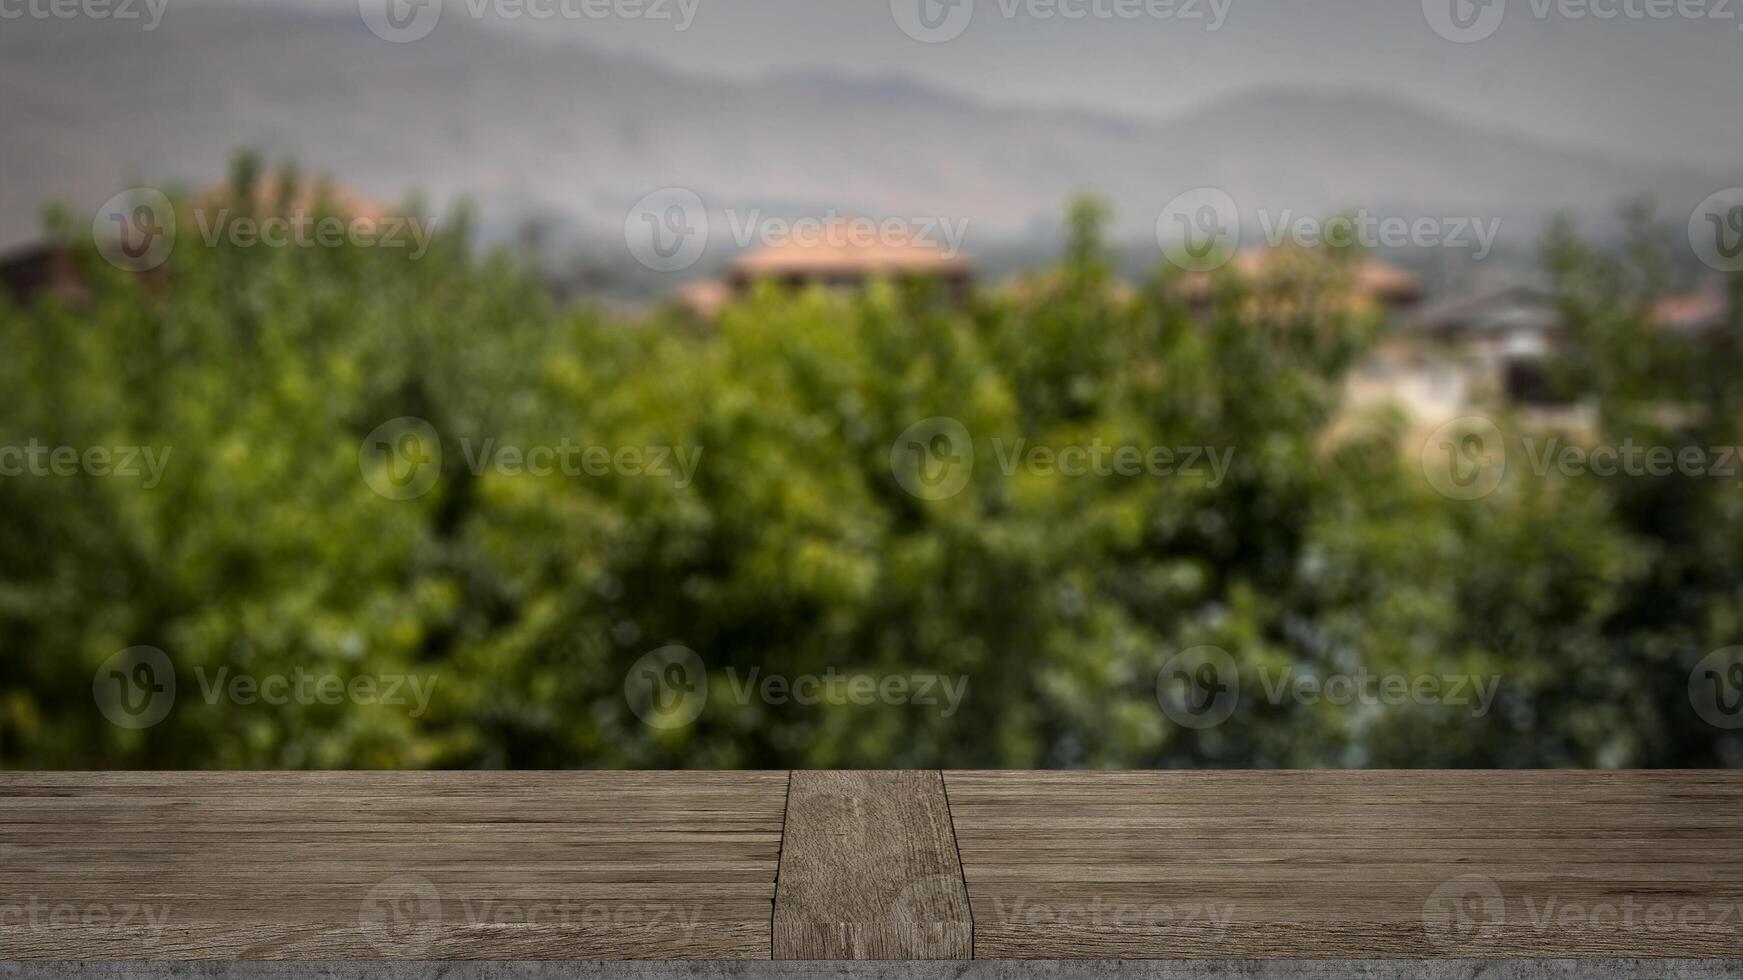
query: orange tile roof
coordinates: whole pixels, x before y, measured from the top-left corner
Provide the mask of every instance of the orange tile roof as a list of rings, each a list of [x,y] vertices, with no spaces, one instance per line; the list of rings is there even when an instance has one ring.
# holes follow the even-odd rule
[[[1666,297],[1658,302],[1653,309],[1653,320],[1659,326],[1674,329],[1699,329],[1722,322],[1727,312],[1728,304],[1722,289],[1709,288],[1695,293]]]
[[[842,222],[837,222],[812,235],[796,235],[793,240],[762,247],[738,257],[731,265],[732,273],[747,278],[786,275],[820,275],[845,272],[869,275],[888,274],[919,274],[942,275],[968,272],[971,264],[964,256],[950,253],[936,243],[919,241],[895,242],[859,240],[867,236]]]
[[[733,293],[730,287],[722,281],[709,279],[689,283],[680,288],[676,297],[678,303],[696,315],[705,319],[713,319],[730,303]]]
[[[1324,252],[1297,247],[1243,249],[1232,256],[1228,267],[1243,278],[1259,285],[1280,285],[1305,278],[1316,283],[1329,280],[1339,271]],[[1414,274],[1378,259],[1363,256],[1348,280],[1351,298],[1395,303],[1416,301],[1421,295],[1420,279]],[[1188,300],[1196,302],[1208,300],[1213,292],[1213,276],[1209,273],[1187,273],[1180,281],[1180,290]]]
[[[284,176],[279,174],[264,174],[254,182],[251,205],[255,211],[272,214],[297,215],[330,214],[347,219],[361,219],[370,224],[389,216],[389,209],[378,202],[324,179],[301,179],[293,189],[286,204],[282,207]],[[235,188],[228,180],[208,187],[193,197],[190,208],[197,213],[233,208],[237,204]]]

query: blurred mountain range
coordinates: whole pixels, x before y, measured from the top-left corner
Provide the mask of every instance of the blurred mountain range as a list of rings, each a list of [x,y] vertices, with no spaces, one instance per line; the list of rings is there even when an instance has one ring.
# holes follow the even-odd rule
[[[7,170],[0,188],[0,248],[32,239],[42,206],[52,199],[91,209],[119,188],[136,184],[196,186],[220,178],[234,149],[249,145],[391,202],[417,189],[438,203],[466,194],[478,205],[485,229],[503,234],[532,217],[579,241],[617,235],[632,204],[653,189],[675,184],[698,191],[711,208],[758,209],[773,213],[968,217],[976,239],[1048,232],[1071,193],[1094,189],[1114,201],[1121,235],[1147,236],[1165,202],[1194,186],[1219,186],[1247,210],[1323,214],[1358,206],[1404,216],[1503,218],[1503,238],[1535,237],[1541,217],[1563,207],[1604,215],[1623,197],[1649,191],[1673,214],[1728,183],[1705,168],[1650,166],[1450,119],[1381,93],[1382,78],[1371,91],[1257,90],[1161,124],[1048,109],[995,107],[898,78],[865,79],[817,73],[738,81],[691,74],[574,43],[540,43],[490,29],[451,11],[431,37],[409,44],[384,43],[344,11],[187,5],[172,10],[154,33],[116,22],[11,20],[0,40],[0,124]]]

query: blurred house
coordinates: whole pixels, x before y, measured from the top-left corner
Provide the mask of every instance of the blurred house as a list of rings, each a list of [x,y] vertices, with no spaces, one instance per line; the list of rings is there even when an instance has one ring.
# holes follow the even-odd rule
[[[279,217],[312,222],[322,217],[337,217],[372,232],[377,231],[391,211],[386,206],[325,178],[305,179],[291,173],[262,174],[242,186],[234,179],[209,186],[194,194],[188,202],[188,212],[194,223],[193,232],[214,228],[221,222],[245,216],[260,219]]]
[[[1520,410],[1521,417],[1579,432],[1589,427],[1591,406],[1567,403],[1557,398],[1549,381],[1550,362],[1566,339],[1564,325],[1551,293],[1536,282],[1515,280],[1417,308],[1352,371],[1346,385],[1346,404],[1351,412],[1386,403],[1402,410],[1407,418],[1406,448],[1417,447],[1436,427],[1498,401]]]
[[[1411,429],[1405,445],[1418,445],[1417,437],[1445,422],[1497,401],[1511,406],[1523,422],[1552,425],[1571,432],[1589,431],[1595,423],[1595,405],[1559,398],[1550,382],[1550,366],[1570,337],[1553,295],[1542,285],[1527,281],[1510,283],[1427,306],[1411,317],[1404,329],[1386,339],[1349,375],[1346,404],[1353,410],[1387,402],[1406,411]],[[1695,344],[1716,343],[1734,316],[1724,281],[1715,279],[1690,293],[1666,297],[1653,306],[1648,326]]]
[[[24,247],[0,256],[0,287],[17,303],[26,304],[41,297],[52,297],[76,306],[89,300],[89,289],[72,248],[60,242],[45,242]]]
[[[245,190],[230,182],[213,185],[193,195],[184,206],[178,205],[178,243],[204,243],[208,234],[220,234],[227,223],[245,217],[258,221],[273,216],[314,223],[320,217],[333,216],[370,234],[380,233],[388,208],[325,180],[302,180],[281,174],[258,177]],[[28,303],[40,297],[51,296],[76,305],[90,300],[90,286],[78,252],[70,243],[49,241],[27,246],[0,257],[0,286],[18,303]],[[158,269],[140,274],[155,277],[161,274]]]
[[[1522,406],[1549,406],[1555,401],[1547,379],[1547,364],[1566,339],[1560,313],[1548,290],[1531,283],[1515,283],[1470,296],[1459,297],[1421,310],[1412,320],[1412,331],[1424,339],[1446,359],[1456,359],[1469,370],[1478,386]]]
[[[735,258],[721,279],[691,283],[678,292],[679,302],[702,318],[712,319],[727,305],[750,294],[761,283],[788,289],[818,288],[845,293],[858,292],[875,282],[887,282],[900,286],[930,286],[938,288],[947,302],[958,305],[966,300],[973,281],[973,264],[966,258],[930,242],[912,241],[902,243],[853,241],[854,235],[830,234],[827,229],[822,234],[753,249]]]
[[[1660,329],[1678,336],[1694,340],[1705,340],[1715,336],[1730,323],[1731,310],[1724,280],[1715,278],[1708,281],[1697,290],[1687,294],[1666,297],[1655,305],[1653,312],[1654,323]]]
[[[1417,275],[1370,256],[1345,259],[1320,250],[1292,246],[1288,247],[1243,249],[1232,257],[1224,268],[1211,272],[1188,272],[1176,282],[1177,295],[1196,311],[1209,308],[1218,296],[1219,281],[1232,275],[1244,285],[1246,311],[1259,317],[1286,317],[1300,312],[1305,303],[1322,310],[1338,306],[1351,313],[1376,313],[1393,322],[1410,312],[1422,299],[1422,287]]]
[[[710,320],[715,319],[725,307],[733,301],[737,294],[724,279],[707,279],[689,283],[680,288],[677,294],[677,302],[701,319]]]
[[[1410,342],[1388,341],[1380,344],[1349,373],[1345,388],[1345,402],[1353,410],[1378,404],[1390,403],[1403,410],[1413,423],[1432,427],[1466,413],[1483,387],[1479,373],[1455,357]]]

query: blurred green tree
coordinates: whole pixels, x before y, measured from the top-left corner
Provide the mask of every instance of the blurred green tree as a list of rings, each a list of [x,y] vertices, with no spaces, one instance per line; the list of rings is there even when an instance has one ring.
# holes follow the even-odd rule
[[[0,445],[144,446],[171,453],[161,479],[0,477],[0,765],[32,767],[1111,766],[1376,766],[1707,765],[1736,760],[1734,741],[1690,712],[1685,685],[1695,659],[1739,635],[1740,583],[1732,556],[1743,509],[1728,480],[1516,477],[1483,501],[1446,500],[1398,449],[1399,419],[1371,417],[1330,440],[1347,373],[1380,326],[1360,309],[1310,297],[1259,312],[1239,275],[1219,275],[1209,308],[1188,306],[1171,274],[1125,289],[1111,275],[1101,204],[1078,203],[1059,268],[956,309],[889,285],[856,296],[761,289],[703,332],[659,313],[635,323],[555,306],[511,257],[471,254],[462,213],[423,255],[359,246],[272,248],[186,242],[158,276],[130,276],[81,247],[91,300],[0,307]],[[1561,230],[1547,252],[1573,333],[1562,384],[1603,402],[1602,435],[1737,445],[1739,328],[1697,357],[1647,327],[1653,277],[1632,277]],[[1158,706],[1157,669],[1176,651],[1207,644],[1230,651],[1250,692],[1292,672],[1499,676],[1495,707],[1334,705],[1249,697],[1225,724],[1200,730],[1174,724]],[[298,670],[347,678],[405,673],[435,683],[428,711],[350,702],[237,705],[218,684]],[[163,649],[175,666],[179,699],[164,722],[138,731],[109,724],[92,701],[93,672],[117,651],[142,643]],[[481,463],[495,447],[671,447],[696,462],[693,481],[632,474],[531,475]],[[959,703],[775,703],[753,693],[763,679],[837,675],[965,678]],[[440,438],[440,475],[426,495],[396,500],[372,491],[360,449],[383,422],[422,418]],[[698,652],[707,701],[688,725],[649,726],[624,692],[638,659],[670,644]],[[960,427],[960,491],[932,496],[905,491],[891,453],[915,424],[943,418]],[[1059,450],[1100,445],[1200,450],[1194,475],[1061,476]],[[233,193],[251,210],[276,206],[252,194],[260,168],[245,158]],[[1663,391],[1685,395],[1667,422]]]

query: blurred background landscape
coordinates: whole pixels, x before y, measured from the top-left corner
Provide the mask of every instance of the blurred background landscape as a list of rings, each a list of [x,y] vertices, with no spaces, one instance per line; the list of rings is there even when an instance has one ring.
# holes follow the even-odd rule
[[[1581,17],[1553,5],[1023,2],[264,2],[22,6],[0,21],[0,340],[0,766],[22,768],[1573,766],[1705,767],[1743,765],[1743,112],[1734,91],[1743,24],[1723,17]]]

